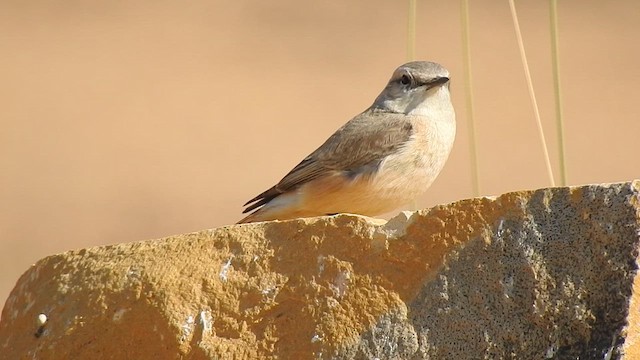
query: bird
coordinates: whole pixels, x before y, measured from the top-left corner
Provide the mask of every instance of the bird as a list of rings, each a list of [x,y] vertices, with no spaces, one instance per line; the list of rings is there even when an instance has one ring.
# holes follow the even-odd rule
[[[455,112],[451,101],[449,71],[438,63],[426,61],[412,61],[399,66],[393,73],[387,84],[370,107],[344,124],[321,145],[298,164],[275,185],[245,203],[243,214],[250,213],[237,223],[246,223],[348,213],[369,216],[376,216],[389,212],[409,203],[427,190],[443,168],[454,144],[456,129]]]

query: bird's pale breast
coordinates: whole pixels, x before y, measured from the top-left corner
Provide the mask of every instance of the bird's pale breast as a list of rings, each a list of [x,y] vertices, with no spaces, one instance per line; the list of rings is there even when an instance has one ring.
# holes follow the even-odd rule
[[[301,187],[298,193],[301,197],[300,204],[304,204],[301,212],[306,213],[305,209],[316,214],[320,210],[326,213],[349,212],[372,216],[391,211],[413,200],[427,190],[442,169],[452,147],[455,134],[455,122],[427,122],[420,118],[416,118],[414,125],[415,132],[411,139],[397,152],[388,156],[381,164],[376,173],[357,177],[352,179],[337,173]]]

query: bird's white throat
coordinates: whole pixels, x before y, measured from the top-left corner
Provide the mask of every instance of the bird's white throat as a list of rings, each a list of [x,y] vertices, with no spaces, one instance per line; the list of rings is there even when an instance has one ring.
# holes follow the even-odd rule
[[[454,110],[451,102],[449,90],[447,86],[441,86],[436,89],[431,90],[425,94],[414,94],[412,99],[406,107],[405,112],[407,115],[420,116],[425,116],[431,118],[440,118],[441,116],[445,116],[445,118],[454,117]]]

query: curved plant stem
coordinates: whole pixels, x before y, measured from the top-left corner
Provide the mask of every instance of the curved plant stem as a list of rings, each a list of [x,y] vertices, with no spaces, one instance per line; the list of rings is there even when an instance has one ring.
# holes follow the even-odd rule
[[[533,86],[525,51],[517,15],[515,7],[514,0],[509,0],[509,3],[515,31],[518,43],[522,62],[528,87],[530,97],[533,108],[542,145],[549,179],[551,186],[555,186],[555,183],[547,146],[541,121],[538,107]]]

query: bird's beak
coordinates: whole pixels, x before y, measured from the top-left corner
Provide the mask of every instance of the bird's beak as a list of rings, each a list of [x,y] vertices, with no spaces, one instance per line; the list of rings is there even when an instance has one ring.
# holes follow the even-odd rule
[[[438,86],[448,83],[450,79],[447,77],[437,77],[433,79],[425,84],[428,90],[429,89]]]

